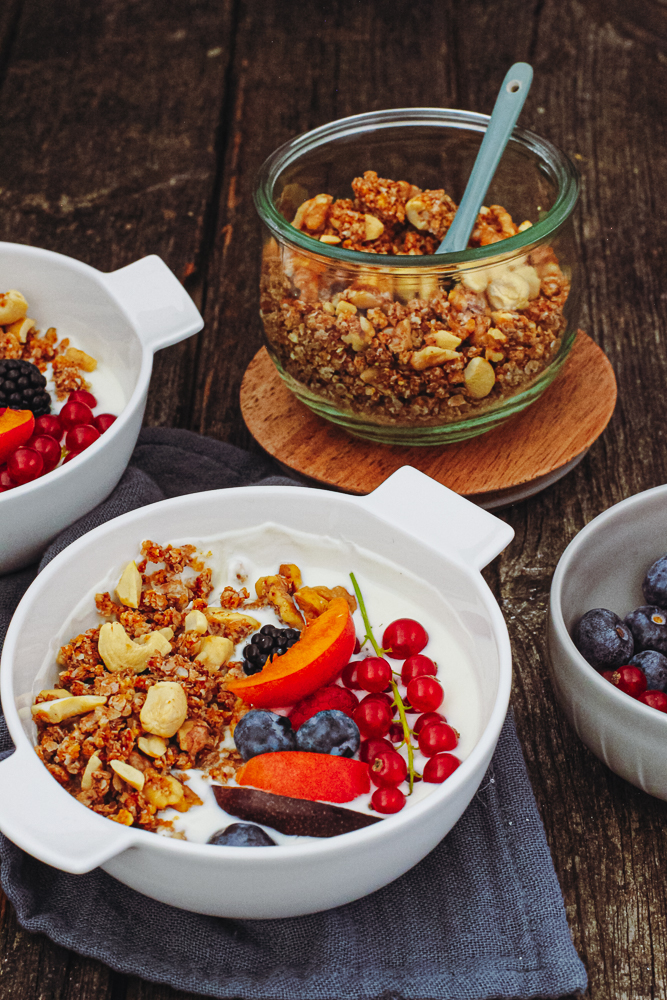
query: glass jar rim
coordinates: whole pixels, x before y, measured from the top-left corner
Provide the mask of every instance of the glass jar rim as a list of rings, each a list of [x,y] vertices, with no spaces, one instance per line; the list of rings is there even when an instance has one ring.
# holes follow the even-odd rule
[[[544,217],[522,232],[493,244],[463,251],[428,255],[385,255],[356,251],[321,243],[292,226],[276,208],[272,196],[273,188],[280,172],[304,154],[333,139],[375,131],[381,126],[392,127],[430,125],[440,125],[444,127],[465,127],[469,131],[485,132],[491,117],[481,113],[454,109],[432,108],[405,108],[370,112],[339,119],[302,134],[278,147],[264,162],[258,173],[254,197],[255,206],[262,220],[276,237],[319,257],[327,257],[333,262],[388,268],[409,268],[440,267],[448,270],[460,263],[485,263],[510,257],[552,237],[570,216],[577,202],[580,186],[579,173],[568,156],[548,140],[527,129],[514,127],[511,138],[536,155],[548,168],[552,179],[559,185],[557,199]]]

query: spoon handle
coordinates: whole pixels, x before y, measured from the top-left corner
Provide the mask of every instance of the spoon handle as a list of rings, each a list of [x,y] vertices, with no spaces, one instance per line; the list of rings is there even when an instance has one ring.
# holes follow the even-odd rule
[[[473,227],[487,191],[528,94],[533,76],[532,67],[526,63],[519,62],[511,66],[502,84],[488,125],[463,196],[452,223],[436,253],[459,252],[466,249]]]

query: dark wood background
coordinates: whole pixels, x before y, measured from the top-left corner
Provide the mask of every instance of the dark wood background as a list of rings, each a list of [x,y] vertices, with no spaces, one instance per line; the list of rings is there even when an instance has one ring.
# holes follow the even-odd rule
[[[590,1000],[638,1000],[667,996],[667,806],[616,778],[580,744],[555,704],[545,667],[545,622],[550,578],[564,546],[590,519],[615,502],[666,480],[667,358],[665,351],[667,290],[667,0],[335,0],[0,0],[0,238],[68,253],[108,272],[149,253],[158,253],[186,284],[206,319],[202,334],[157,355],[146,419],[149,424],[184,427],[256,450],[239,413],[238,394],[243,371],[261,343],[257,288],[259,229],[251,201],[254,174],[262,161],[279,143],[329,120],[372,109],[435,104],[489,112],[507,66],[519,59],[533,63],[536,76],[521,121],[563,147],[578,163],[584,183],[575,226],[584,270],[582,325],[603,348],[614,365],[621,393],[610,427],[575,471],[539,496],[509,508],[504,514],[517,532],[515,541],[488,573],[509,625],[515,652],[514,708],[531,778],[558,874],[575,945],[588,969]],[[186,994],[127,978],[21,930],[5,901],[0,924],[0,997],[15,1000],[186,1000]]]

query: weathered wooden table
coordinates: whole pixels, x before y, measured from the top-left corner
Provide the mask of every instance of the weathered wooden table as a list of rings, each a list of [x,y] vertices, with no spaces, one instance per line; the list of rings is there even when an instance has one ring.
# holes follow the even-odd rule
[[[257,287],[259,227],[251,201],[254,174],[264,157],[284,140],[326,121],[366,110],[401,106],[440,105],[488,112],[508,64],[520,58],[532,62],[536,76],[521,122],[555,141],[576,160],[584,180],[576,227],[585,273],[582,325],[606,351],[617,372],[620,394],[612,424],[577,469],[551,489],[504,512],[517,534],[511,547],[490,569],[489,578],[509,624],[515,655],[514,708],[532,782],[563,891],[574,942],[589,971],[592,1000],[663,998],[667,995],[666,806],[616,778],[581,745],[556,705],[545,667],[545,622],[550,578],[565,544],[594,516],[622,498],[665,481],[667,473],[666,253],[667,237],[667,0],[395,0],[388,2],[261,0],[1,0],[0,13],[0,234],[3,239],[55,249],[110,271],[149,253],[158,253],[185,283],[206,317],[202,334],[157,356],[146,422],[184,427],[256,450],[242,421],[237,400],[243,371],[261,343]],[[165,1000],[186,994],[125,977],[22,931],[7,904],[0,925],[0,994],[4,1000]]]

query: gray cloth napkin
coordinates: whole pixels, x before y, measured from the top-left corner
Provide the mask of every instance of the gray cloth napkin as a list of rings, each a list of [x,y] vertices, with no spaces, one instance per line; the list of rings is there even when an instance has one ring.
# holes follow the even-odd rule
[[[271,921],[222,919],[193,914],[148,899],[99,870],[75,877],[44,865],[0,836],[1,882],[25,929],[46,934],[56,943],[103,962],[119,972],[211,997],[274,1000],[481,1000],[488,998],[558,997],[586,989],[586,973],[572,945],[559,888],[512,720],[508,715],[490,769],[472,803],[453,831],[417,866],[390,885],[352,904],[309,916]],[[74,539],[118,514],[167,497],[209,489],[251,484],[294,484],[272,462],[183,430],[144,429],[129,467],[116,490],[102,505],[65,531],[46,552],[40,568]],[[38,570],[33,568],[0,578],[0,643],[14,607]],[[5,757],[13,745],[0,716],[0,749]]]

